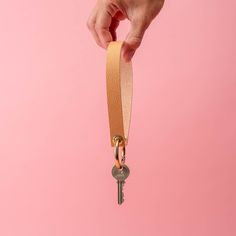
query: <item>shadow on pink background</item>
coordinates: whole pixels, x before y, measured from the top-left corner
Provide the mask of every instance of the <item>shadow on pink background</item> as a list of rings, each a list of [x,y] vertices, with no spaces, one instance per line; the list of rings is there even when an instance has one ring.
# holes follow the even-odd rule
[[[131,174],[125,186],[125,203],[118,207],[116,200],[116,184],[111,175],[111,169],[114,163],[112,150],[109,141],[108,121],[105,84],[105,51],[96,46],[86,26],[86,21],[95,1],[70,0],[66,1],[57,0],[9,0],[0,2],[0,236],[120,236],[236,236],[236,230],[236,79],[236,2],[232,0],[226,1],[167,1],[159,16],[147,31],[142,46],[133,59],[134,75],[134,95],[130,137],[127,153],[127,163],[130,167]],[[128,23],[122,23],[118,38],[123,40],[129,27]]]

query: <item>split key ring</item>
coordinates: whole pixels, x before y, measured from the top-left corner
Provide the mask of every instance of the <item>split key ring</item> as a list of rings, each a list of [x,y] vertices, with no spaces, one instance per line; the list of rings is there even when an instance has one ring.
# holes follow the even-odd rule
[[[122,167],[125,163],[125,159],[126,151],[125,146],[126,145],[122,146],[121,159],[120,161],[119,154],[119,146],[123,141],[124,143],[124,139],[120,136],[119,137],[118,135],[113,137],[113,142],[115,143],[114,152],[115,160],[115,164],[118,169],[121,169]]]

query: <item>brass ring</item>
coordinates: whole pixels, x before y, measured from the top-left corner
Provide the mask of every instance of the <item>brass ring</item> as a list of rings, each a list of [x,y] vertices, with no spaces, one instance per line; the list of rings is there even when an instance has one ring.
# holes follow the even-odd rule
[[[125,146],[122,147],[122,152],[121,156],[122,158],[120,162],[119,153],[119,145],[122,141],[124,139],[120,136],[114,136],[113,141],[115,144],[114,152],[115,160],[115,164],[118,169],[121,169],[124,164],[125,160]]]

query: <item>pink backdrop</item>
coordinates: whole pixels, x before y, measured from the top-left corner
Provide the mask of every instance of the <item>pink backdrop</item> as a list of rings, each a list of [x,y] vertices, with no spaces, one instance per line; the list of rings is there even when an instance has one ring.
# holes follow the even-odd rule
[[[0,236],[117,236],[121,235],[144,236],[236,236],[236,192],[235,188],[236,176],[236,55],[236,4],[234,0],[166,1],[164,8],[157,20],[151,25],[146,34],[143,43],[134,58],[134,95],[130,139],[127,151],[127,163],[132,171],[125,187],[125,203],[119,207],[116,202],[116,185],[110,173],[113,165],[113,156],[109,141],[109,137],[105,82],[105,51],[96,46],[86,26],[86,20],[95,1],[65,0],[1,0],[0,5]],[[122,23],[119,32],[119,39],[123,39],[129,27],[129,23]]]

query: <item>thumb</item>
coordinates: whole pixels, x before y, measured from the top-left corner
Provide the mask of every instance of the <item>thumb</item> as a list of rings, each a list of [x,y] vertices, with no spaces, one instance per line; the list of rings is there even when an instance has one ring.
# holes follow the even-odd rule
[[[122,52],[123,53],[123,57],[125,60],[127,62],[131,60],[136,50],[140,45],[142,41],[144,34],[146,30],[149,25],[150,24],[146,22],[145,18],[143,18],[139,17],[131,21],[131,27],[130,31],[127,36],[125,41],[124,44]]]

